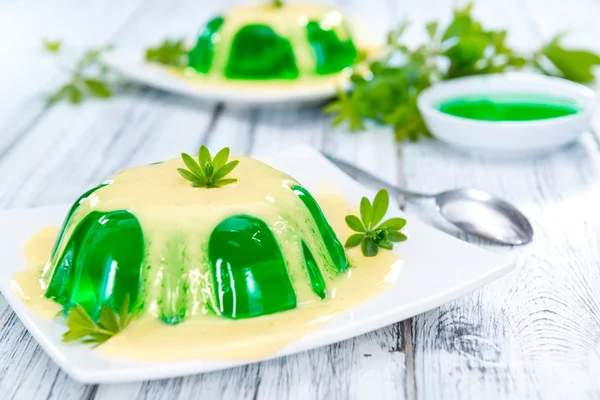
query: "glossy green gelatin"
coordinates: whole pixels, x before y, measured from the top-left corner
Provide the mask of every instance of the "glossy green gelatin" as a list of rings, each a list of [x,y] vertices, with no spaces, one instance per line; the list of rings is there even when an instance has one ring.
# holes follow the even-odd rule
[[[118,311],[125,297],[129,296],[131,308],[135,305],[138,298],[144,249],[144,239],[142,229],[136,217],[128,211],[101,212],[95,211],[88,214],[77,226],[68,239],[51,277],[46,296],[55,300],[67,309],[78,304],[82,305],[92,318],[96,318],[102,306],[109,306]]]
[[[575,114],[580,111],[578,105],[568,99],[546,96],[514,93],[516,94],[503,94],[475,95],[452,98],[439,104],[438,109],[442,112],[453,116],[477,120],[501,122],[508,121],[529,121],[556,118]]]
[[[280,7],[264,4],[259,4],[233,7],[227,14],[211,19],[201,30],[194,47],[188,54],[188,66],[199,73],[213,77],[223,77],[234,80],[294,80],[298,78],[311,78],[338,73],[354,64],[358,53],[347,22],[341,12],[334,8],[318,4],[290,3]]]
[[[296,308],[296,296],[289,277],[283,255],[275,238],[266,224],[259,219],[246,215],[238,215],[226,219],[215,228],[211,235],[209,243],[209,256],[212,274],[215,282],[214,289],[218,310],[221,315],[232,319],[254,317]]]
[[[288,40],[276,34],[272,28],[266,25],[256,24],[244,26],[236,33],[231,46],[229,58],[225,70],[225,76],[234,79],[296,79],[299,74],[291,44]]]
[[[323,29],[318,21],[310,21],[306,27],[307,38],[312,48],[315,57],[316,67],[316,73],[320,75],[325,75],[339,72],[353,64],[357,55],[357,51],[352,40],[341,40],[333,29]]]
[[[48,285],[46,296],[63,305],[65,311],[78,304],[82,305],[93,319],[97,319],[101,308],[106,305],[118,311],[125,297],[130,298],[130,311],[152,309],[155,316],[167,324],[178,324],[194,313],[211,311],[226,318],[237,319],[257,317],[296,308],[298,300],[292,280],[305,279],[320,299],[327,298],[326,276],[332,277],[350,268],[345,251],[315,200],[307,190],[299,185],[283,186],[281,207],[277,201],[265,203],[282,211],[265,215],[272,220],[270,225],[260,218],[246,214],[233,215],[224,219],[201,235],[194,234],[193,226],[202,224],[202,216],[190,227],[180,229],[180,224],[155,227],[151,224],[146,231],[133,212],[122,210],[100,211],[93,208],[105,198],[100,191],[107,185],[100,185],[82,195],[71,208],[49,261],[42,274]],[[274,232],[271,227],[276,221],[279,226]],[[288,254],[282,251],[281,242],[285,244]],[[200,305],[206,311],[195,311]]]
[[[158,303],[160,314],[160,319],[164,322],[170,324],[176,324],[184,320],[187,315],[189,300],[189,282],[185,267],[188,259],[186,244],[186,238],[178,234],[173,234],[166,242],[161,252],[161,267],[162,277]]]
[[[326,284],[323,276],[317,263],[308,246],[304,240],[302,240],[302,251],[305,262],[307,272],[313,292],[319,296],[323,300],[326,296]]]
[[[210,70],[212,63],[214,49],[213,51],[214,40],[215,36],[223,24],[225,20],[219,16],[208,22],[199,36],[195,47],[189,52],[188,56],[189,66],[198,72],[202,73],[206,73]]]
[[[101,184],[87,191],[80,196],[71,207],[59,232],[59,235],[56,242],[54,246],[51,254],[53,258],[57,256],[59,244],[60,244],[66,231],[67,225],[71,219],[73,215],[79,206],[92,194],[97,190],[106,185],[105,184]],[[51,260],[56,264],[57,260]]]
[[[292,191],[298,196],[308,209],[315,222],[322,240],[338,272],[345,272],[350,266],[348,259],[342,244],[338,240],[332,227],[330,226],[318,204],[312,195],[303,187],[296,185],[291,187]]]

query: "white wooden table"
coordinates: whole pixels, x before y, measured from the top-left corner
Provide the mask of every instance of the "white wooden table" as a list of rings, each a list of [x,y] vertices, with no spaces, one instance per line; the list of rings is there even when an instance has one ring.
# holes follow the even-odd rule
[[[521,248],[496,247],[467,238],[440,221],[427,205],[408,205],[406,210],[455,235],[498,252],[508,252],[518,263],[513,273],[481,290],[435,310],[357,338],[298,355],[214,373],[167,380],[116,385],[82,385],[68,378],[41,350],[0,295],[0,399],[97,399],[369,399],[600,398],[600,156],[598,142],[589,133],[578,142],[544,159],[506,163],[481,160],[453,152],[434,142],[396,146],[391,133],[381,127],[359,135],[333,129],[318,108],[290,109],[235,109],[221,105],[207,105],[145,87],[107,101],[90,101],[78,107],[44,105],[43,94],[55,88],[63,79],[51,58],[40,50],[41,37],[64,39],[67,45],[83,48],[111,41],[122,47],[145,46],[169,36],[192,36],[205,19],[236,1],[172,0],[0,0],[0,208],[19,208],[69,203],[79,194],[122,168],[175,156],[182,151],[193,151],[203,144],[215,149],[228,145],[236,152],[260,156],[303,142],[352,161],[391,180],[399,180],[416,189],[437,190],[459,186],[473,186],[495,193],[518,205],[532,220],[536,233],[535,243]],[[475,12],[489,26],[509,28],[511,41],[525,48],[535,47],[558,31],[576,28],[568,43],[600,49],[600,0],[479,0]],[[453,0],[339,0],[339,5],[349,12],[359,13],[381,34],[406,16],[415,23],[406,38],[414,43],[424,36],[420,27],[431,18],[449,18]]]

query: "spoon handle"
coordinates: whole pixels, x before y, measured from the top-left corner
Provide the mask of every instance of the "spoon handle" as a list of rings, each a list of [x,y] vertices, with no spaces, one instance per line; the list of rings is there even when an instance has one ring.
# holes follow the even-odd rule
[[[397,186],[387,182],[345,161],[339,159],[328,154],[324,154],[326,158],[355,179],[372,185],[376,185],[380,187],[383,187],[397,195],[403,195],[407,197],[418,198],[423,199],[436,197],[435,195],[416,192],[411,191]]]

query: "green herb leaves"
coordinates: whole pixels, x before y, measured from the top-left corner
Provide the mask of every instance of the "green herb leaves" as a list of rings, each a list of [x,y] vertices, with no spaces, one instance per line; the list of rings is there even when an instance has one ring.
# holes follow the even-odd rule
[[[540,54],[547,58],[559,72],[558,75],[566,79],[578,82],[589,82],[594,80],[594,75],[591,68],[600,65],[600,55],[584,50],[568,50],[563,48],[560,44],[561,35],[557,35],[546,45],[545,45],[537,55],[536,61],[539,62],[541,68]]]
[[[61,42],[59,41],[51,41],[43,39],[43,45],[46,51],[50,53],[54,53],[54,54],[58,53],[61,47]]]
[[[126,328],[131,321],[135,317],[135,313],[129,314],[129,298],[127,295],[122,304],[118,315],[111,307],[103,306],[100,312],[99,322],[93,321],[84,308],[79,304],[75,307],[70,309],[66,322],[69,329],[63,336],[63,342],[69,342],[79,340],[83,343],[91,344],[95,347],[103,343],[119,332]]]
[[[182,39],[175,40],[165,39],[162,43],[156,46],[146,49],[145,58],[147,61],[154,62],[169,66],[174,66],[183,67],[187,66],[187,57],[189,50],[185,45],[184,40]]]
[[[346,223],[352,230],[358,233],[352,235],[346,240],[345,247],[350,248],[360,245],[363,255],[367,257],[375,256],[380,248],[391,250],[394,242],[401,242],[408,239],[400,230],[405,226],[406,222],[403,218],[391,218],[379,224],[384,217],[389,207],[389,195],[386,189],[382,189],[376,195],[372,203],[365,197],[362,198],[360,205],[360,217],[353,215],[346,216]]]
[[[591,82],[594,78],[592,67],[600,64],[600,56],[589,51],[564,49],[560,44],[559,35],[536,52],[523,54],[512,49],[506,44],[507,30],[487,30],[471,14],[473,3],[463,8],[454,10],[452,20],[445,28],[438,21],[431,21],[425,25],[428,41],[412,49],[401,41],[408,24],[404,22],[388,33],[387,53],[380,59],[365,62],[363,57],[359,58],[352,77],[353,87],[349,94],[339,92],[337,100],[327,106],[323,112],[335,114],[332,124],[336,125],[347,122],[351,131],[365,130],[365,121],[369,120],[393,127],[397,141],[414,141],[430,136],[416,105],[416,100],[420,92],[438,81],[471,75],[495,73],[521,69],[525,67],[536,69],[548,75],[553,75],[579,82]]]
[[[230,178],[224,179],[240,162],[236,160],[228,162],[230,151],[228,147],[221,149],[213,159],[207,147],[203,145],[199,151],[197,163],[190,155],[183,153],[181,155],[184,163],[188,169],[178,168],[178,171],[182,177],[191,182],[193,187],[218,188],[225,185],[237,182],[237,179]]]
[[[70,79],[64,84],[54,93],[47,98],[48,103],[55,103],[61,101],[67,101],[73,104],[80,104],[86,97],[107,98],[112,96],[111,82],[108,76],[109,72],[108,68],[102,64],[100,59],[103,54],[112,49],[111,45],[88,50],[70,67],[59,64],[69,75]],[[43,46],[46,51],[59,57],[61,52],[62,46],[61,41],[53,41],[43,40]]]

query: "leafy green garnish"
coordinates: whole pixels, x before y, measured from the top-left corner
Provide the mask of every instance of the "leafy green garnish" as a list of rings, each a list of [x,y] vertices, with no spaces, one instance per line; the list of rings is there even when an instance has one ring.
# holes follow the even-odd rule
[[[506,42],[507,30],[486,30],[471,14],[473,3],[461,9],[455,9],[450,23],[444,27],[435,20],[425,25],[428,41],[414,48],[410,48],[400,40],[408,25],[405,21],[396,29],[389,32],[386,53],[382,58],[366,62],[364,55],[360,56],[351,78],[353,87],[350,93],[339,92],[337,100],[327,106],[324,111],[335,115],[333,122],[334,126],[346,121],[351,131],[364,130],[366,120],[393,127],[396,139],[414,141],[430,136],[416,105],[416,99],[422,91],[438,81],[473,75],[504,72],[526,68],[538,70],[545,74],[556,76],[579,82],[591,82],[594,78],[592,67],[600,64],[600,56],[591,52],[582,50],[567,50],[560,45],[560,34],[536,52],[521,53],[509,47]]]
[[[66,322],[69,330],[63,334],[63,342],[69,342],[79,340],[83,343],[88,344],[93,344],[95,347],[103,343],[128,326],[131,321],[135,316],[135,312],[129,314],[129,296],[126,295],[120,309],[118,315],[110,306],[102,306],[99,316],[99,322],[94,321],[80,304],[75,307],[70,309]]]
[[[108,76],[109,70],[100,60],[101,56],[112,49],[112,46],[108,45],[97,48],[88,50],[76,61],[72,67],[60,66],[69,74],[70,79],[55,92],[48,97],[47,101],[52,104],[61,101],[67,101],[73,104],[79,104],[85,97],[108,98],[113,95],[112,85]],[[44,40],[43,45],[45,50],[54,55],[60,56],[62,45],[60,41],[52,41]]]
[[[272,5],[277,8],[282,7],[283,5],[283,0],[272,0]]]
[[[51,53],[58,53],[60,49],[61,45],[61,41],[52,41],[44,39],[43,40],[44,49]]]
[[[182,177],[191,182],[193,187],[218,188],[225,185],[237,182],[237,179],[230,178],[224,179],[239,163],[238,159],[228,162],[230,153],[230,149],[226,147],[222,149],[212,158],[210,153],[207,147],[203,145],[200,149],[198,155],[198,163],[189,155],[185,153],[180,154],[188,169],[178,168],[178,171]]]
[[[187,57],[189,50],[185,45],[184,40],[182,39],[174,40],[166,39],[157,46],[146,49],[145,58],[147,61],[159,63],[165,65],[183,67],[187,66]]]
[[[361,245],[361,249],[364,256],[369,257],[377,255],[379,248],[391,250],[394,242],[401,242],[407,240],[407,236],[399,231],[406,225],[406,220],[397,217],[381,222],[387,212],[389,205],[389,195],[386,189],[381,189],[376,195],[372,203],[365,197],[362,198],[360,205],[360,217],[353,215],[347,215],[345,219],[348,226],[354,231],[358,233],[352,235],[346,240],[345,247],[350,248]]]
[[[600,55],[584,50],[568,50],[563,48],[559,43],[562,35],[558,34],[550,42],[543,47],[540,52],[535,54],[535,62],[545,73],[546,71],[541,65],[541,55],[545,56],[553,65],[559,71],[558,76],[562,77],[566,79],[578,82],[589,82],[593,81],[595,77],[593,73],[592,68],[600,65]]]

